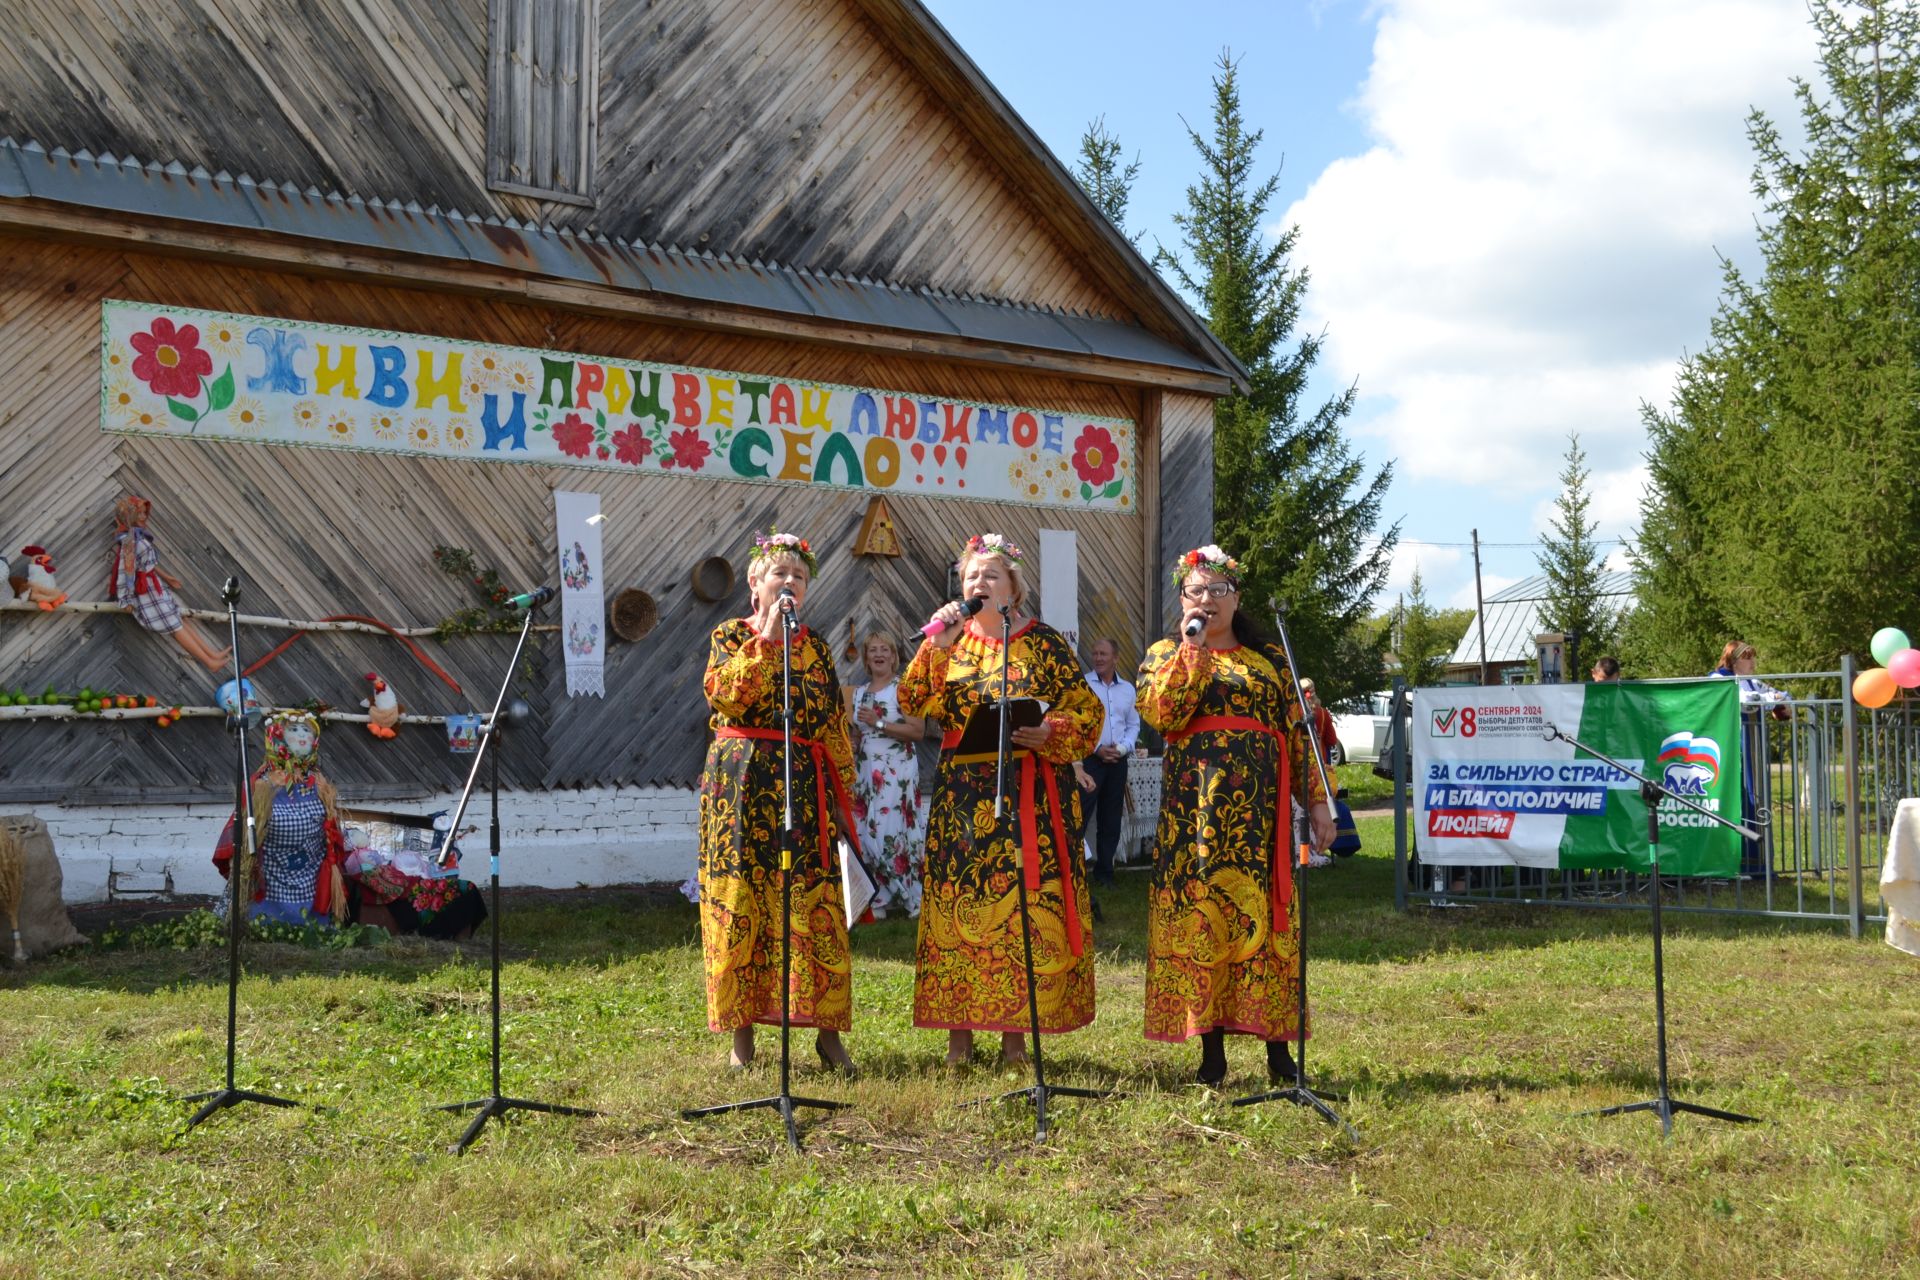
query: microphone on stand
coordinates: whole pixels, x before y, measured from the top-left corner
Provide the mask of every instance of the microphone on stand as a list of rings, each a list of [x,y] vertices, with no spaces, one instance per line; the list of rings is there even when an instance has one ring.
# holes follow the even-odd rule
[[[970,617],[978,614],[984,607],[985,601],[981,596],[955,601],[965,616]],[[947,628],[947,623],[936,618],[921,628],[921,635],[930,638],[937,636]]]
[[[794,591],[789,587],[782,587],[779,593],[778,606],[781,612],[790,618],[794,612],[796,600]]]
[[[551,601],[556,593],[552,586],[543,586],[534,590],[509,597],[506,603],[507,607],[517,610],[530,610]]]

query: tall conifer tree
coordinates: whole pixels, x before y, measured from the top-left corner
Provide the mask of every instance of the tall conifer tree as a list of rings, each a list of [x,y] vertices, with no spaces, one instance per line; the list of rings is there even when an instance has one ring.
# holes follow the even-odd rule
[[[1140,232],[1128,233],[1126,229],[1126,213],[1132,189],[1140,167],[1139,157],[1126,164],[1121,163],[1122,147],[1118,138],[1107,129],[1103,115],[1091,122],[1083,133],[1080,145],[1080,159],[1073,172],[1078,183],[1113,226],[1131,241],[1137,242]]]
[[[1317,407],[1302,409],[1309,377],[1321,346],[1318,334],[1295,335],[1309,273],[1291,265],[1297,227],[1270,239],[1264,226],[1279,176],[1256,177],[1255,155],[1264,131],[1247,131],[1241,109],[1236,62],[1225,53],[1216,66],[1212,135],[1187,129],[1201,160],[1201,176],[1188,190],[1186,211],[1174,214],[1184,253],[1159,248],[1155,263],[1196,300],[1211,330],[1248,370],[1251,390],[1217,402],[1214,425],[1214,520],[1216,540],[1242,561],[1247,573],[1240,605],[1265,622],[1271,596],[1289,602],[1289,624],[1304,673],[1317,677],[1323,697],[1334,700],[1379,687],[1383,642],[1362,625],[1388,570],[1398,526],[1376,535],[1392,467],[1369,474],[1340,431],[1357,393],[1351,385]]]
[[[1820,48],[1821,84],[1797,83],[1805,151],[1791,153],[1774,123],[1756,111],[1749,119],[1764,271],[1753,283],[1729,265],[1707,348],[1685,362],[1666,411],[1647,410],[1652,481],[1636,551],[1642,601],[1631,622],[1632,656],[1650,671],[1699,671],[1733,635],[1755,642],[1772,668],[1823,669],[1846,650],[1861,652],[1876,626],[1911,618],[1920,590],[1920,484],[1920,271],[1920,15],[1911,4],[1869,0],[1815,0],[1810,9]]]
[[[1570,436],[1556,508],[1537,561],[1549,584],[1539,616],[1544,631],[1577,634],[1578,652],[1588,661],[1614,649],[1618,616],[1610,600],[1601,594],[1605,560],[1595,541],[1595,527],[1589,513],[1591,498],[1587,484],[1590,475],[1577,433]],[[1585,672],[1567,672],[1564,677],[1571,682],[1585,678]]]

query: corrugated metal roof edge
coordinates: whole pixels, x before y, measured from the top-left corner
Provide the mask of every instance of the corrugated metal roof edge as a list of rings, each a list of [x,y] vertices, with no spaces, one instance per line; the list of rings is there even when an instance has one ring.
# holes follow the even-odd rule
[[[378,248],[787,314],[1148,364],[1217,375],[1219,369],[1144,329],[1087,313],[790,266],[489,216],[296,186],[171,162],[147,161],[0,137],[0,199],[33,199]],[[113,184],[138,179],[138,197]]]

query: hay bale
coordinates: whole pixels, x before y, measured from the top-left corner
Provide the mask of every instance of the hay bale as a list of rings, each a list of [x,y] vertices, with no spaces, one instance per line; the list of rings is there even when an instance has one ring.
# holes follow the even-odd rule
[[[21,851],[18,926],[21,944],[28,957],[41,955],[60,948],[84,943],[88,940],[73,927],[62,898],[63,874],[45,823],[32,815],[0,815],[0,828]]]

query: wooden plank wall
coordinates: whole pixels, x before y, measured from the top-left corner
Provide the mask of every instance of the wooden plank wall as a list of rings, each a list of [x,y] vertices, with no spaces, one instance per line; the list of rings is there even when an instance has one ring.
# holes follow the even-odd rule
[[[1213,540],[1213,438],[1214,402],[1207,397],[1172,392],[1161,395],[1157,474],[1160,490],[1158,562],[1161,568],[1147,604],[1150,617],[1158,619],[1162,633],[1171,629],[1177,614],[1177,602],[1169,586],[1167,573],[1174,559],[1186,551]]]
[[[1048,219],[848,0],[602,0],[600,15],[598,207],[575,208],[487,190],[487,0],[182,0],[175,4],[109,6],[86,0],[11,0],[7,40],[0,44],[0,135],[187,164],[309,186],[599,230],[610,235],[1109,316],[1126,315],[1050,228]]]
[[[364,613],[398,624],[428,624],[469,602],[465,590],[429,562],[436,541],[464,545],[516,583],[552,580],[552,489],[589,489],[601,494],[609,584],[640,586],[660,602],[661,623],[642,644],[612,649],[606,700],[566,698],[558,649],[548,640],[524,685],[541,724],[503,756],[505,776],[514,785],[690,784],[705,750],[705,709],[697,688],[709,630],[744,603],[745,552],[753,531],[775,520],[824,549],[821,581],[806,611],[842,650],[848,621],[906,629],[945,596],[947,562],[968,533],[990,528],[1034,548],[1041,526],[1079,532],[1082,634],[1115,633],[1132,662],[1145,639],[1147,522],[1141,517],[899,495],[889,499],[909,550],[900,560],[854,559],[850,550],[867,498],[845,491],[107,435],[98,426],[99,300],[120,297],[1138,418],[1139,396],[1110,386],[633,324],[554,311],[143,255],[0,240],[0,493],[0,546],[42,541],[54,551],[64,587],[80,599],[103,598],[113,502],[129,488],[153,498],[164,566],[187,581],[187,602],[212,608],[227,572],[243,577],[246,610],[295,617]],[[0,735],[0,801],[221,795],[228,747],[213,721],[190,721],[168,730],[97,723],[22,726]],[[0,614],[0,685],[113,686],[177,701],[208,702],[215,682],[170,642],[115,616],[26,617]],[[422,644],[468,691],[458,698],[390,640],[353,634],[306,637],[259,676],[262,691],[282,702],[315,695],[343,707],[364,694],[361,672],[379,669],[419,711],[463,710],[488,698],[509,646],[505,637]],[[437,728],[409,727],[395,743],[378,743],[357,727],[336,726],[323,744],[328,769],[355,796],[409,795],[456,784],[463,758],[449,756]],[[687,586],[691,565],[712,554],[731,558],[742,582],[733,601],[698,603]],[[250,628],[241,639],[255,655],[284,637]],[[1145,441],[1140,465],[1151,470],[1157,446]]]

